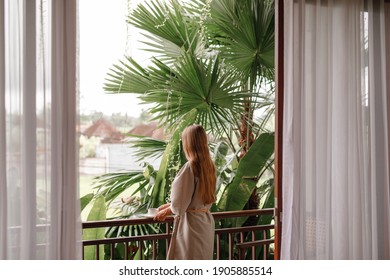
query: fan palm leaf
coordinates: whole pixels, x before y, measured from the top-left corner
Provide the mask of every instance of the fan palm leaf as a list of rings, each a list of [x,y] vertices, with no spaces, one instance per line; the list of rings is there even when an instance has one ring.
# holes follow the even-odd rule
[[[131,144],[132,147],[137,149],[133,154],[137,159],[137,161],[143,161],[147,159],[155,159],[160,158],[163,154],[167,144],[165,141],[152,138],[153,137],[148,137],[136,135],[129,135],[130,138],[127,141],[127,143]]]
[[[244,81],[250,79],[252,85],[256,84],[257,77],[265,77],[270,80],[274,80],[274,1],[269,0],[259,1],[248,1],[226,0],[224,1],[212,1],[210,8],[210,20],[208,24],[212,39],[217,41],[217,48],[228,63],[234,66],[242,75]]]
[[[147,39],[142,41],[145,45],[145,50],[155,54],[161,56],[161,60],[165,60],[172,61],[186,52],[190,51],[195,54],[203,51],[203,40],[199,33],[200,27],[200,23],[192,18],[193,16],[190,9],[188,9],[178,1],[174,0],[170,1],[147,1],[137,7],[128,18],[128,23],[143,31],[142,35]]]
[[[239,86],[236,79],[222,68],[219,57],[201,60],[189,53],[185,53],[182,58],[177,60],[175,65],[171,66],[157,59],[153,59],[153,64],[143,69],[131,58],[119,65],[114,66],[108,74],[110,78],[106,82],[104,88],[107,93],[138,93],[142,102],[155,105],[149,111],[159,122],[173,127],[181,117],[196,108],[197,112],[196,121],[209,130],[218,135],[224,134],[232,124],[236,123],[244,107],[244,98],[250,96],[249,93],[239,91]]]

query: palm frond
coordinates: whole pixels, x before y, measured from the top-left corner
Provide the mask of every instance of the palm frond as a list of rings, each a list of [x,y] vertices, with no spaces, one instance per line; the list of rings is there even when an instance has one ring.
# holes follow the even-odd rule
[[[132,147],[137,149],[133,154],[137,159],[137,161],[142,161],[148,159],[148,160],[161,158],[165,150],[167,143],[164,141],[149,137],[134,135],[129,135],[131,137],[127,138],[126,142],[130,144]]]
[[[171,125],[175,123],[179,117],[194,109],[198,111],[197,121],[217,134],[223,133],[220,126],[225,126],[239,115],[243,108],[244,98],[250,94],[239,91],[239,87],[235,78],[223,71],[220,63],[219,58],[201,60],[189,54],[185,54],[177,63],[177,67],[171,69],[160,61],[155,60],[153,71],[150,75],[156,80],[165,81],[161,88],[146,92],[141,98],[146,103],[156,103],[156,106],[152,108],[150,112],[156,116],[156,119],[162,120]]]
[[[153,88],[153,80],[149,76],[147,70],[141,67],[134,59],[130,57],[126,57],[124,61],[120,61],[119,64],[114,64],[110,69],[107,75],[106,81],[103,88],[106,93],[114,94],[121,93],[134,93],[141,94]]]
[[[201,49],[202,41],[202,37],[199,33],[199,22],[193,19],[193,15],[190,9],[186,9],[179,1],[173,0],[168,2],[160,1],[147,1],[137,7],[128,17],[128,23],[146,32],[144,35],[148,40],[142,42],[147,46],[147,50],[163,57],[163,61],[166,59],[171,60],[177,58],[184,52],[190,52],[195,53]],[[162,46],[167,47],[169,48],[162,48]]]
[[[145,177],[142,171],[136,171],[132,172],[130,171],[128,172],[123,172],[109,173],[101,175],[95,178],[94,187],[96,191],[95,195],[103,195],[105,198],[107,203],[110,204],[119,196],[129,188],[135,185],[139,185],[145,188],[149,182]]]
[[[226,58],[226,61],[238,69],[247,79],[251,79],[253,84],[257,76],[262,76],[272,80],[274,76],[274,1],[246,1],[226,0],[224,1],[212,1],[210,11],[211,16],[208,25],[208,29],[211,36],[222,56]]]

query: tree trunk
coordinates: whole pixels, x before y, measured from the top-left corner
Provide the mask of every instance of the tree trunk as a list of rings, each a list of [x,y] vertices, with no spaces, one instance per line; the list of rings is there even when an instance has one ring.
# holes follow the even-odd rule
[[[240,131],[239,129],[240,135],[239,144],[242,149],[239,158],[241,159],[246,153],[247,152],[254,141],[254,136],[251,128],[253,121],[253,115],[250,109],[250,103],[246,103],[245,107],[245,111],[241,118]]]
[[[239,158],[241,159],[246,154],[250,147],[253,143],[255,139],[252,131],[253,115],[250,108],[250,103],[246,103],[244,115],[241,117],[240,132],[240,137],[239,144],[242,149]],[[259,207],[259,203],[260,203],[256,187],[252,193],[247,203],[244,207],[245,210],[258,209]],[[245,222],[244,226],[255,225],[257,219],[254,215],[254,217],[249,217],[247,221]]]

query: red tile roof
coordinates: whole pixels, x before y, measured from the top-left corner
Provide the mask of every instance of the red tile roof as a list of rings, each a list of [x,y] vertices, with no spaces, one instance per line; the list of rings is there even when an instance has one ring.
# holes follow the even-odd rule
[[[164,131],[162,127],[159,128],[156,122],[150,122],[152,123],[145,124],[141,124],[136,126],[128,132],[130,134],[142,136],[151,137],[156,139],[163,140],[164,138]]]
[[[114,127],[111,123],[106,120],[102,118],[93,123],[93,124],[85,129],[82,133],[82,134],[87,136],[89,138],[93,136],[102,138],[102,143],[117,143],[121,142],[124,138],[123,134]]]

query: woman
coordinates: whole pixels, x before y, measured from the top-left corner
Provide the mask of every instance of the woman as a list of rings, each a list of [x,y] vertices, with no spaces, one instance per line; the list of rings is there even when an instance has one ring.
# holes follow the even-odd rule
[[[214,165],[211,159],[208,144],[207,136],[202,126],[198,125],[191,125],[184,130],[181,137],[184,153],[188,161],[180,170],[173,181],[171,193],[171,203],[166,204],[159,207],[154,219],[158,221],[164,221],[167,215],[175,214],[174,228],[168,254],[168,259],[196,260],[213,258],[214,236],[215,225],[213,217],[209,211],[211,206],[215,202],[216,180],[216,174]]]

